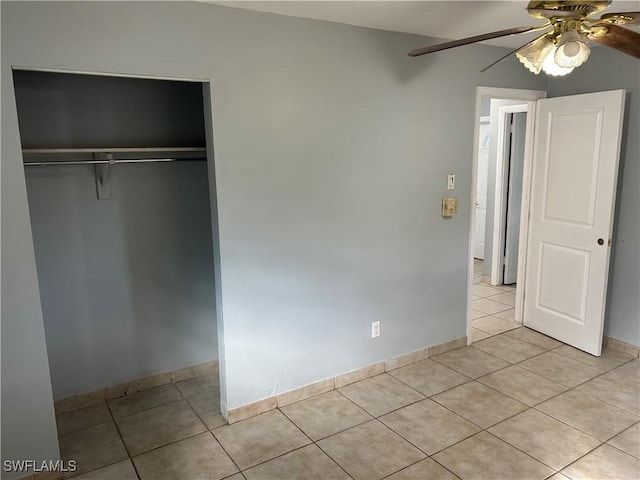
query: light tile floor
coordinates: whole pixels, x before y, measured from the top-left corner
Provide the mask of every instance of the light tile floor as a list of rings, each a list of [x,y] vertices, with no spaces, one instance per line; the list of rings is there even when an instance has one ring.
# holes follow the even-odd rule
[[[211,375],[177,382],[57,416],[61,454],[64,460],[77,460],[76,479],[209,479],[213,480],[270,479],[499,479],[640,479],[640,359],[607,348],[601,357],[591,356],[513,322],[514,286],[492,287],[481,282],[482,261],[474,262],[472,347],[459,348],[228,426],[219,412],[217,377]]]
[[[202,377],[161,387],[57,416],[62,459],[78,461],[80,479],[228,479],[233,480],[250,479],[475,479],[640,479],[640,359],[606,348],[601,358],[591,357],[522,326],[463,347],[227,426],[218,412],[217,385],[214,377]]]
[[[513,322],[515,308],[515,285],[492,286],[482,282],[483,260],[474,259],[474,272],[472,292],[472,326],[471,341],[475,342],[518,328],[519,324]]]

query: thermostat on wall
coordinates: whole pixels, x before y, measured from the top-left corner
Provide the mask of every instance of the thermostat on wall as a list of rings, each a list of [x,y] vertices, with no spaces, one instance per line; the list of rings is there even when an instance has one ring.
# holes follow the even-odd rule
[[[454,197],[444,197],[442,200],[442,217],[450,217],[458,213],[457,210],[457,199]]]

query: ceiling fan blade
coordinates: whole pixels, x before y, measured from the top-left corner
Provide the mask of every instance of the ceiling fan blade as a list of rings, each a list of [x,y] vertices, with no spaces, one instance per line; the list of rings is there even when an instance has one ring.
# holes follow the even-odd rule
[[[592,40],[607,46],[611,47],[629,55],[640,58],[640,34],[613,24],[601,23],[592,27],[588,37]]]
[[[413,50],[408,55],[414,57],[456,47],[475,43],[495,38],[528,32],[540,27],[533,27],[527,26],[525,27],[517,27],[498,31],[461,39]]]
[[[640,23],[640,12],[619,12],[617,13],[610,13],[600,16],[602,17],[598,20],[608,23],[619,25],[631,25]]]
[[[540,38],[546,35],[546,33],[524,44],[509,52],[480,71],[483,73],[501,61],[505,59],[511,55],[526,47],[530,45],[536,41]]]

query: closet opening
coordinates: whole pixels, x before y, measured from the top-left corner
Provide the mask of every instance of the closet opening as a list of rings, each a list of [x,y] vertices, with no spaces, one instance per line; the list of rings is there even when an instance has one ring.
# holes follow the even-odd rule
[[[14,70],[13,76],[40,295],[53,394],[61,446],[63,437],[108,423],[127,443],[127,424],[137,423],[136,431],[162,429],[160,418],[166,414],[180,421],[161,435],[190,435],[226,423],[220,411],[216,301],[217,215],[215,206],[213,161],[209,84],[204,82],[23,70]],[[153,449],[153,440],[141,440],[132,455]]]

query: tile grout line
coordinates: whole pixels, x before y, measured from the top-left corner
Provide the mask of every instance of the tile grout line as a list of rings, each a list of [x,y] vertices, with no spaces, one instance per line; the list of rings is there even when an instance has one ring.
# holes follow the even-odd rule
[[[640,423],[640,419],[639,417],[639,421],[635,423],[624,429],[624,430],[613,436],[606,441],[605,441],[603,445],[608,445],[613,448],[625,454],[635,458],[639,460],[640,462],[640,457],[636,457],[636,456],[625,451],[616,446],[609,443],[607,442],[609,442],[618,436],[621,435],[631,429],[638,425]]]
[[[368,420],[357,425],[355,425],[346,429],[323,438],[317,441],[313,439],[303,431],[303,430],[293,419],[289,418],[284,411],[282,411],[280,407],[276,408],[294,425],[311,441],[311,443],[299,448],[303,448],[309,445],[313,444],[322,452],[350,478],[353,479],[353,478],[335,459],[318,444],[318,442],[325,439],[343,432],[350,428],[354,428],[367,422],[372,420]],[[350,399],[347,400],[351,401]]]
[[[188,398],[183,394],[184,399],[188,405],[194,413],[199,419],[205,427],[207,432],[210,433],[214,440],[231,461],[237,470],[237,472],[223,478],[227,478],[239,473],[244,477],[244,475],[242,475],[242,471],[236,462],[230,454],[225,448],[220,440],[216,436],[213,430],[225,426],[224,424],[218,427],[210,428],[209,426],[191,404]],[[193,436],[200,435],[201,434],[197,434]]]
[[[112,421],[118,433],[121,442],[127,454],[129,462],[130,462],[138,478],[141,479],[140,475],[136,466],[134,462],[128,447],[124,440],[124,438],[109,404],[108,401],[105,400],[106,405],[112,419]]]

